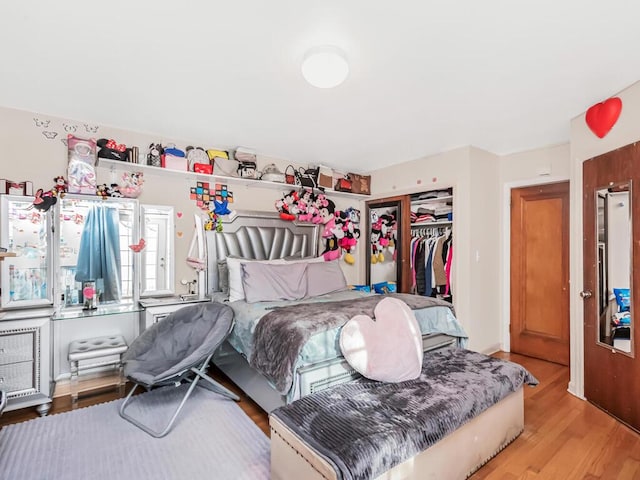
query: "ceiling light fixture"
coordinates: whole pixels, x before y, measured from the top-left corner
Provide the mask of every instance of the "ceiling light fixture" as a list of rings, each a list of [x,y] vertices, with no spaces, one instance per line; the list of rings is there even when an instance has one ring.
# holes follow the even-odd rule
[[[337,86],[344,82],[348,75],[349,71],[349,66],[344,52],[338,48],[333,46],[321,46],[312,48],[304,57],[301,68],[303,76],[308,83],[318,88],[332,88]]]

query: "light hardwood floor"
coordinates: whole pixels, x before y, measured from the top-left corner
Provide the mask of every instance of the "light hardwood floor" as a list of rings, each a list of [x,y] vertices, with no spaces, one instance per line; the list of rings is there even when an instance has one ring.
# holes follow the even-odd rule
[[[524,366],[540,380],[540,386],[525,388],[525,429],[521,436],[472,476],[472,480],[485,479],[508,480],[522,479],[551,480],[569,479],[640,480],[640,435],[592,405],[573,396],[567,392],[569,369],[563,366],[515,354],[497,353],[497,357],[508,359]],[[268,416],[219,372],[213,371],[212,375],[241,396],[240,405],[247,414],[264,432],[268,434]],[[17,411],[7,412],[0,418],[0,426],[37,417],[34,408]],[[110,391],[99,395],[81,398],[79,405],[85,406],[118,398],[117,392]],[[70,410],[70,400],[66,395],[55,399],[51,414]]]

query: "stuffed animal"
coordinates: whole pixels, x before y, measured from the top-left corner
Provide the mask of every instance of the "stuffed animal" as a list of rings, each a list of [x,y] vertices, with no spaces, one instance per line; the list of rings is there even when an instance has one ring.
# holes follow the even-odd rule
[[[325,249],[322,254],[325,260],[328,261],[339,259],[341,255],[341,251],[339,247],[339,240],[343,237],[343,233],[342,229],[336,226],[335,215],[335,205],[332,200],[326,199],[326,206],[321,207],[319,215],[321,218],[324,226],[322,236],[325,240]]]
[[[228,207],[228,200],[224,200],[221,202],[215,199],[213,200],[214,206],[214,212],[217,216],[228,215],[232,214],[232,212]]]
[[[119,187],[119,191],[124,197],[131,198],[137,198],[141,194],[144,181],[143,172],[124,172],[122,176],[122,183]]]
[[[374,224],[372,215],[372,220],[370,236],[371,252],[371,263],[374,264],[384,261],[384,256],[382,252],[382,248],[380,244],[380,239],[382,235],[382,225],[380,219],[375,215],[376,220]]]
[[[129,149],[123,144],[117,144],[115,140],[111,139],[106,139],[102,138],[97,141],[97,145],[100,149],[97,155],[100,158],[122,161],[127,161],[129,157]]]
[[[161,157],[164,152],[164,149],[161,144],[157,143],[158,144],[152,143],[149,146],[147,157],[147,164],[152,166],[161,167]]]
[[[204,231],[210,231],[214,230],[218,232],[222,232],[223,228],[222,219],[212,210],[207,211],[209,219],[204,223]]]
[[[43,189],[38,189],[35,196],[32,206],[36,209],[43,212],[47,211],[57,202],[57,198],[52,191],[43,191]]]
[[[312,202],[313,206],[313,215],[310,221],[315,224],[319,223],[323,223],[323,219],[320,213],[321,209],[328,207],[330,201],[323,193],[319,193]]]
[[[105,184],[100,184],[96,186],[96,195],[104,199],[108,198],[107,185]]]
[[[298,208],[295,204],[298,202],[299,198],[298,194],[296,190],[291,190],[290,192],[285,194],[283,198],[275,202],[276,211],[280,212],[280,217],[282,220],[291,221],[295,220],[298,212]]]
[[[109,197],[121,198],[123,195],[120,191],[118,184],[114,183],[110,184],[112,185],[107,186],[106,192]]]
[[[54,178],[54,186],[52,190],[52,191],[56,192],[53,194],[62,198],[66,193],[68,189],[68,185],[66,179],[62,176],[58,176]]]
[[[345,252],[344,259],[346,263],[351,265],[355,263],[355,259],[352,254],[352,250],[354,250],[357,244],[357,240],[359,237],[359,230],[352,220],[352,216],[348,212],[344,211],[345,212],[336,212],[335,219],[337,226],[342,229],[343,236],[338,241],[339,247]]]
[[[318,215],[318,209],[314,203],[315,197],[311,189],[306,188],[301,190],[299,194],[298,209],[298,221],[311,222],[314,217]]]

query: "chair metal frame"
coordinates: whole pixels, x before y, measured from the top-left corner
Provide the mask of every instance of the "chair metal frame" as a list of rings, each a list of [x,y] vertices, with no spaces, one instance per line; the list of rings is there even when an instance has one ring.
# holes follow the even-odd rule
[[[215,348],[204,358],[186,367],[181,371],[151,384],[147,384],[140,382],[136,382],[126,397],[119,409],[119,415],[123,418],[155,438],[161,438],[168,434],[185,403],[201,380],[206,381],[200,385],[205,388],[232,400],[241,401],[238,396],[217,382],[206,373],[206,371],[214,354],[227,337],[235,325],[235,321],[232,320],[227,332],[219,341]],[[155,431],[137,419],[126,413],[125,410],[131,403],[134,398],[133,395],[138,386],[142,386],[148,391],[158,387],[173,385],[175,387],[182,385],[183,381],[189,381],[191,384],[165,427],[159,431]]]
[[[214,380],[205,373],[213,354],[211,352],[201,363],[156,384],[152,385],[144,385],[140,383],[135,383],[119,409],[120,416],[155,438],[160,438],[167,435],[187,400],[201,379],[206,381],[202,386],[214,392],[236,401],[241,400],[238,396]],[[184,380],[191,382],[190,386],[164,429],[157,432],[125,412],[126,407],[129,406],[133,395],[138,386],[142,386],[149,390],[156,387],[165,386],[173,384],[176,387],[180,386]],[[192,379],[189,374],[194,374]]]

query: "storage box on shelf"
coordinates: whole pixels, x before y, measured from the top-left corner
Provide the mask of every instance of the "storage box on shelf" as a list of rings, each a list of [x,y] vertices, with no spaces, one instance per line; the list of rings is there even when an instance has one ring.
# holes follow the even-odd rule
[[[275,182],[250,178],[235,177],[215,174],[215,169],[212,175],[180,170],[175,170],[133,163],[124,162],[100,158],[97,166],[114,170],[137,171],[144,172],[145,178],[151,175],[170,176],[178,176],[182,178],[192,178],[198,181],[202,181],[227,183],[233,185],[243,185],[247,187],[256,187],[273,189],[282,191],[294,186],[285,183]],[[336,196],[359,198],[367,197],[367,195],[359,194],[348,192],[341,192],[326,188],[326,192]]]

